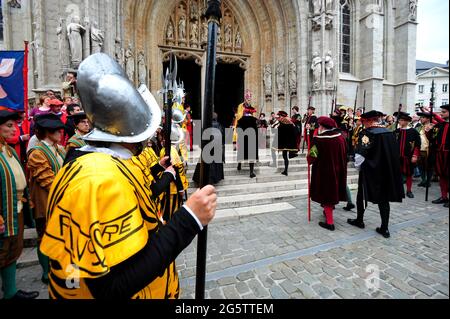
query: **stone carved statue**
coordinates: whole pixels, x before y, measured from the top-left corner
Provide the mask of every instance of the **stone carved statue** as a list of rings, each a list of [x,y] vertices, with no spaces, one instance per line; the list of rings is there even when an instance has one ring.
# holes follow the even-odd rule
[[[202,30],[201,41],[202,43],[206,43],[208,40],[208,24],[206,20],[204,20],[202,24]]]
[[[289,87],[292,93],[293,92],[297,92],[297,64],[293,61],[291,61],[289,65]]]
[[[197,22],[196,21],[191,24],[190,38],[191,42],[192,43],[197,43],[198,39],[198,34],[199,30]]]
[[[82,34],[87,30],[80,23],[80,18],[77,16],[73,16],[71,23],[68,24],[67,29],[67,33],[69,41],[72,67],[77,68],[81,62],[83,58],[83,47]]]
[[[323,0],[313,0],[313,12],[314,16],[317,16],[321,14],[322,10],[322,4]]]
[[[166,34],[166,38],[169,40],[174,40],[174,26],[172,20],[170,20],[167,28]]]
[[[144,52],[140,51],[138,55],[138,77],[139,85],[147,84],[147,69],[145,60],[145,56]]]
[[[316,89],[320,89],[321,80],[322,76],[322,59],[317,52],[315,54],[314,52],[311,69],[313,73],[313,88]]]
[[[266,64],[264,70],[264,89],[266,97],[272,96],[272,68],[270,64]]]
[[[199,10],[197,1],[193,0],[195,1],[191,1],[190,12],[190,16],[191,20],[196,20],[198,16]]]
[[[325,58],[325,65],[326,83],[327,87],[333,87],[334,81],[334,75],[335,63],[334,63],[331,51],[328,51]]]
[[[313,31],[317,31],[321,30],[322,25],[322,21],[320,16],[315,16],[317,17],[312,18],[312,29]]]
[[[277,67],[277,71],[276,75],[277,79],[277,86],[278,94],[280,95],[284,95],[285,91],[285,74],[284,65],[283,63],[279,63]]]
[[[180,18],[178,25],[178,34],[179,40],[184,41],[186,40],[186,18],[183,14]]]
[[[330,14],[326,14],[325,17],[325,28],[326,30],[330,30],[334,27],[333,26],[334,15]]]
[[[222,27],[218,26],[217,33],[217,42],[218,46],[221,46],[222,42],[222,35],[221,28]]]
[[[59,23],[59,25],[57,29],[58,43],[59,55],[59,59],[61,67],[66,68],[70,67],[69,66],[69,53],[67,45],[68,43],[67,34],[65,31],[66,20],[64,18],[60,18]]]
[[[225,45],[228,46],[232,46],[232,26],[229,24],[228,23],[225,27]]]
[[[409,3],[409,19],[413,21],[416,21],[417,17],[417,9],[418,1],[416,0],[410,0]]]
[[[242,38],[240,33],[239,30],[238,30],[236,34],[236,37],[235,46],[237,49],[241,49],[242,47]]]
[[[126,72],[128,77],[131,82],[134,82],[135,67],[135,63],[133,49],[131,44],[129,44],[129,45],[125,52],[125,66]]]
[[[94,22],[91,28],[91,53],[93,54],[101,52],[104,44],[104,35],[101,29],[98,28],[98,23]]]

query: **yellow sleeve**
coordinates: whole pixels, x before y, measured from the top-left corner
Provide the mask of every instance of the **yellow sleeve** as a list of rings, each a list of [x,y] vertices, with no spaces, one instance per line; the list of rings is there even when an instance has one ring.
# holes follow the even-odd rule
[[[35,179],[39,186],[44,189],[49,190],[55,178],[55,175],[49,162],[46,156],[41,151],[37,150],[33,150],[29,155],[27,164],[28,166],[31,178]]]
[[[182,141],[179,145],[181,157],[181,159],[183,162],[187,162],[189,159],[188,150],[184,141]]]

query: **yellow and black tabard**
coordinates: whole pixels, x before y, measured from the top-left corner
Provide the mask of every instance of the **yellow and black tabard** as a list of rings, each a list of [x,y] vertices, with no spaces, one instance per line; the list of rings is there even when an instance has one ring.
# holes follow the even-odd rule
[[[158,210],[150,195],[149,182],[143,173],[144,169],[131,159],[127,160],[118,159],[110,155],[99,153],[93,153],[81,157],[65,166],[58,174],[50,192],[48,207],[48,222],[46,232],[40,248],[45,255],[49,256],[51,263],[49,294],[51,298],[84,299],[94,298],[84,280],[99,278],[109,273],[110,269],[127,260],[138,253],[147,245],[150,233],[157,232],[161,225],[158,216]],[[139,299],[154,299],[177,298],[179,294],[179,283],[173,262],[163,274],[133,297]],[[80,278],[78,286],[67,288],[66,282],[72,278]]]

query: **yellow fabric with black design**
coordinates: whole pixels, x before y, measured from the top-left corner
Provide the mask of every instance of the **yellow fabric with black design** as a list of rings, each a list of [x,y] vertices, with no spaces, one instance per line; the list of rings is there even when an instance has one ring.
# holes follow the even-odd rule
[[[42,252],[52,260],[51,265],[49,292],[50,297],[56,299],[91,299],[92,295],[83,280],[93,279],[106,275],[111,268],[130,258],[144,248],[148,241],[148,232],[157,230],[160,226],[157,207],[151,199],[149,188],[145,187],[149,182],[143,172],[143,168],[130,160],[118,160],[107,154],[92,153],[84,156],[65,166],[57,175],[50,192],[48,204],[47,229],[40,248]],[[158,299],[177,298],[179,294],[178,278],[174,267],[170,266],[163,275],[134,296],[134,298],[153,298]],[[72,278],[80,278],[80,282],[71,286]]]
[[[179,173],[183,188],[184,191],[188,189],[189,187],[189,182],[186,173],[184,165],[175,147],[172,146],[171,151],[171,161],[173,165],[173,166]],[[175,183],[171,183],[171,194],[174,195],[178,194],[178,191]],[[165,149],[161,150],[160,158],[163,158],[165,155]]]

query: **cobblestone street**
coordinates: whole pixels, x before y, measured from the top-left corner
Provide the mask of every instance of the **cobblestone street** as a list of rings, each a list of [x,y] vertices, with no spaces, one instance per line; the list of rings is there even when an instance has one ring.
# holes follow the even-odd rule
[[[306,198],[293,202],[294,209],[272,214],[265,214],[215,222],[209,228],[207,289],[206,296],[211,299],[282,298],[381,298],[449,298],[449,211],[442,206],[424,202],[424,190],[415,189],[416,199],[408,199],[402,204],[393,204],[391,210],[391,239],[387,240],[375,233],[374,229],[379,226],[380,218],[377,209],[370,204],[366,216],[366,230],[361,230],[346,224],[347,218],[353,218],[356,213],[346,212],[339,207],[335,214],[336,232],[330,232],[321,229],[316,223],[322,219],[320,207],[313,205],[313,221],[309,225],[306,216]],[[177,263],[180,275],[183,299],[193,298],[195,282],[196,241],[179,256]],[[40,290],[42,299],[48,297],[45,287],[40,282],[40,270],[37,265],[18,270],[19,289]],[[437,188],[434,184],[430,198],[437,198]]]

